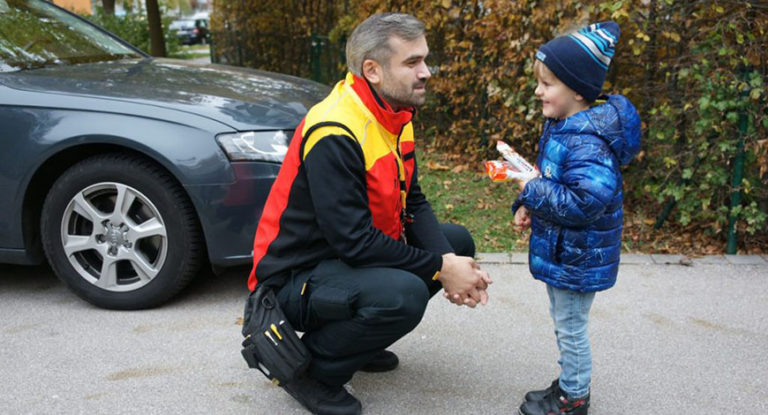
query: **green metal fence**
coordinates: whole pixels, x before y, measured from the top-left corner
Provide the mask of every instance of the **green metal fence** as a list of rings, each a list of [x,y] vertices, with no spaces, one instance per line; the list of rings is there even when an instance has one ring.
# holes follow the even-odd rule
[[[298,37],[274,33],[260,33],[255,35],[236,31],[219,31],[212,33],[211,52],[212,63],[217,63],[261,69],[303,77],[327,84],[331,84],[341,79],[345,72],[344,42],[332,42],[327,36],[317,35]]]

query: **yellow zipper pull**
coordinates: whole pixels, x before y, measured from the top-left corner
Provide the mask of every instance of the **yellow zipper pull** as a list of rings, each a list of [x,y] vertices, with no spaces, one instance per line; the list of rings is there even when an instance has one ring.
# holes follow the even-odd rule
[[[282,336],[281,336],[276,327],[275,324],[271,324],[271,330],[275,333],[279,340],[283,340]]]

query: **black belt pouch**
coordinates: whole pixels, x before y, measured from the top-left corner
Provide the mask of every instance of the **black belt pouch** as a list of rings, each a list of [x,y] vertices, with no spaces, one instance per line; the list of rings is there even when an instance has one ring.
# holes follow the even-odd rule
[[[278,303],[272,288],[264,284],[259,284],[256,290],[250,294],[245,307],[242,333],[244,337],[242,354],[250,368],[255,368],[259,370],[269,379],[277,385],[288,383],[305,371],[310,362],[310,354],[286,318]]]

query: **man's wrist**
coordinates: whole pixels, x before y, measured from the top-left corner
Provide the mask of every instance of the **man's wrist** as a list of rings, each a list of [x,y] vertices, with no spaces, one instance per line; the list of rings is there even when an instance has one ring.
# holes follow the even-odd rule
[[[441,255],[440,257],[441,264],[440,268],[435,275],[433,275],[432,279],[435,280],[443,280],[441,279],[440,278],[441,274],[447,271],[446,269],[447,263],[453,262],[451,260],[456,257],[455,253],[451,252]]]
[[[445,254],[441,255],[439,254],[435,254],[435,255],[437,259],[437,265],[435,273],[431,276],[431,280],[434,281],[438,281],[439,279],[445,263],[445,256],[449,254]]]

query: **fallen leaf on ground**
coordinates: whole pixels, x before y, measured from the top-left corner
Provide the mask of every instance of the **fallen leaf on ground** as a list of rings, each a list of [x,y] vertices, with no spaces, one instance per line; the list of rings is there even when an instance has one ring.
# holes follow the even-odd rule
[[[466,164],[461,164],[463,165],[458,165],[454,167],[451,171],[454,173],[461,173],[461,172],[469,170],[469,166]]]
[[[433,161],[428,161],[427,164],[428,169],[435,171],[445,171],[449,170],[449,167],[443,164],[438,163]]]

